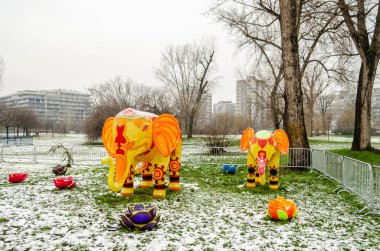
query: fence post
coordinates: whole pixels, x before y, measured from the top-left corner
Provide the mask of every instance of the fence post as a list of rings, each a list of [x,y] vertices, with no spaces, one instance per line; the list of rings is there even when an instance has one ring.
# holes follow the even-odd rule
[[[36,146],[34,146],[33,149],[33,163],[37,163],[36,156],[37,155],[36,150]]]
[[[372,167],[370,164],[368,164],[370,173],[370,196],[369,200],[370,200],[369,202],[370,206],[369,206],[371,211],[374,210],[374,199],[375,195],[374,186],[373,174]]]
[[[1,148],[0,153],[0,162],[5,162],[5,161],[3,157],[3,146],[0,147]]]

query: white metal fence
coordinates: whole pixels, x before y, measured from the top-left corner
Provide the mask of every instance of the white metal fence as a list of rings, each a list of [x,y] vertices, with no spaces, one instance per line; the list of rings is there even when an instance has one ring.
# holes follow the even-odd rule
[[[239,147],[217,147],[195,146],[188,146],[184,145],[182,149],[182,162],[184,165],[189,164],[203,165],[216,164],[246,165],[247,161],[247,152],[241,152]],[[59,150],[55,153],[49,153],[50,146],[27,145],[21,146],[13,145],[15,146],[4,146],[0,147],[0,161],[7,162],[36,163],[46,163],[57,164],[63,159],[63,151]],[[72,154],[75,164],[98,165],[103,157],[108,155],[104,147],[96,146],[66,146]],[[288,155],[281,155],[280,166],[308,168],[310,167],[310,149],[293,148],[289,150]]]
[[[368,203],[368,208],[373,213],[380,213],[380,166],[372,166],[367,163],[333,153],[320,150],[312,150],[300,148],[291,148],[288,155],[281,155],[280,166],[285,167],[310,168],[320,171],[326,176],[334,180],[342,185],[342,189],[356,194]],[[194,146],[184,145],[182,151],[182,164],[185,165],[191,164],[198,165],[219,164],[246,165],[247,157],[247,152],[241,152],[238,146],[230,147],[218,147]],[[0,146],[0,162],[39,163],[43,163],[55,165],[61,163],[63,158],[63,151],[57,150],[57,153],[49,153],[50,146],[28,145],[20,146],[14,145],[12,146]],[[81,165],[99,165],[101,160],[107,153],[104,147],[96,146],[73,146],[68,147],[73,156],[74,164]]]
[[[369,204],[368,206],[359,211],[362,211],[369,209],[371,213],[380,213],[380,166],[371,166],[370,164],[354,159],[333,153],[320,150],[312,150],[312,168],[321,172],[326,176],[334,180],[342,185],[342,189],[339,191],[347,191],[356,194]]]

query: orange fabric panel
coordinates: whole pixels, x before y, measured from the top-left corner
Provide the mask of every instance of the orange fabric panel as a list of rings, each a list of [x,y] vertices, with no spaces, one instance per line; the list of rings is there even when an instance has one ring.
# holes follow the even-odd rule
[[[287,135],[285,131],[281,129],[279,129],[275,131],[273,135],[274,135],[275,146],[281,153],[286,154],[288,153],[289,149],[289,140]]]
[[[252,140],[254,136],[254,130],[252,128],[248,128],[243,132],[242,137],[240,143],[240,147],[242,151],[247,150],[249,147],[250,143]]]
[[[114,122],[114,117],[109,117],[105,122],[102,129],[102,138],[103,144],[109,155],[113,158],[115,158],[116,153],[115,150],[115,145],[113,141],[113,130],[112,130]]]
[[[152,132],[154,144],[158,150],[163,156],[167,157],[174,151],[178,144],[181,138],[181,135],[179,125],[177,119],[173,116],[169,114],[163,114],[154,120],[153,125]]]

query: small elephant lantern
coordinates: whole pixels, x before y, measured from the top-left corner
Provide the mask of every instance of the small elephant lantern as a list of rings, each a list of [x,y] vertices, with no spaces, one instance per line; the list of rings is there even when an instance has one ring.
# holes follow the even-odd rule
[[[180,163],[182,146],[180,129],[177,119],[169,114],[156,115],[151,113],[143,112],[129,108],[120,112],[114,117],[108,118],[105,122],[102,131],[102,136],[103,144],[110,156],[103,158],[102,163],[109,164],[108,184],[110,189],[115,192],[121,190],[121,196],[131,196],[134,192],[133,184],[136,167],[139,162],[142,162],[141,170],[142,180],[140,187],[145,188],[152,187],[154,178],[154,188],[153,197],[163,198],[166,197],[165,181],[165,174],[169,172],[170,181],[169,186],[169,190],[180,190]],[[116,162],[116,172],[115,169],[114,158]]]
[[[247,163],[248,167],[247,182],[246,188],[254,188],[258,184],[264,185],[266,183],[265,176],[265,169],[268,165],[269,172],[268,176],[269,182],[269,188],[276,190],[278,189],[279,165],[280,157],[280,153],[287,154],[289,149],[289,141],[287,135],[284,130],[279,129],[272,133],[265,130],[260,131],[255,134],[253,128],[247,128],[243,133],[240,144],[241,151],[248,150],[248,154]]]

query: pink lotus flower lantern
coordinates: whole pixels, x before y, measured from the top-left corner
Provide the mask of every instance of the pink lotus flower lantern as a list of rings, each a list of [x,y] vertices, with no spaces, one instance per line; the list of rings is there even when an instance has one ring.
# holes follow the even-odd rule
[[[72,176],[68,176],[68,177],[57,178],[53,179],[55,186],[60,189],[70,188],[74,188],[76,184],[73,180],[73,178]]]

